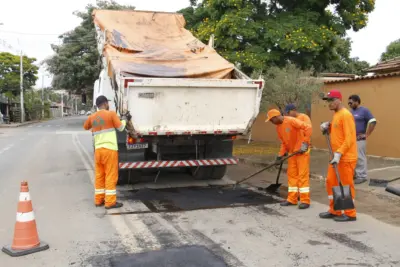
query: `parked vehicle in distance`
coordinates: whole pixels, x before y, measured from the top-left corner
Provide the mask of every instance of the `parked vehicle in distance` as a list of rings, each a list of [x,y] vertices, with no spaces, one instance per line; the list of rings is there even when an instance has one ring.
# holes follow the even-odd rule
[[[86,111],[85,113],[85,110],[81,110],[80,113],[80,115],[85,115]]]

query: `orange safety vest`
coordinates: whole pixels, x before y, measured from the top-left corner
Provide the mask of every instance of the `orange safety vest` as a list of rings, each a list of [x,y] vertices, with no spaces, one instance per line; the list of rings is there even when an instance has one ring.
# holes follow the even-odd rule
[[[88,130],[92,129],[94,140],[95,149],[104,148],[117,151],[118,147],[116,131],[114,130],[124,131],[126,124],[126,122],[119,119],[115,111],[99,110],[99,111],[89,116],[89,117],[84,124],[84,129]]]

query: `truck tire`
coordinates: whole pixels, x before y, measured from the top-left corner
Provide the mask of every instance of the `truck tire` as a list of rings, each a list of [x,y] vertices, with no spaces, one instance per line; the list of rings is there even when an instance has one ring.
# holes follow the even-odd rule
[[[141,172],[139,171],[130,170],[126,171],[119,171],[117,185],[121,185],[132,184],[136,182],[139,182],[141,177]]]
[[[214,166],[212,169],[212,171],[210,179],[215,180],[219,180],[223,178],[226,174],[227,170],[227,166],[225,165],[223,166]]]
[[[197,169],[197,167],[193,168],[190,169],[191,173],[195,180],[207,180],[211,179],[212,171],[213,171],[213,167],[207,166],[202,166],[204,167],[199,167],[198,170]],[[195,171],[197,170],[197,172]]]

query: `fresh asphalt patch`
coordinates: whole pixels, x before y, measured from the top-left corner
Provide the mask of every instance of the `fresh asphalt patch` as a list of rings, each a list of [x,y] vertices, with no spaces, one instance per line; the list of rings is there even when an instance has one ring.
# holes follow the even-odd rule
[[[176,267],[227,267],[228,265],[219,257],[214,254],[204,246],[184,246],[182,247],[165,249],[163,250],[140,253],[117,257],[112,258],[110,261],[112,267],[167,267],[171,266]]]
[[[170,212],[178,212],[196,210],[227,208],[250,206],[254,206],[277,203],[280,201],[275,197],[268,195],[259,193],[250,189],[238,187],[234,189],[230,186],[209,186],[205,187],[192,187],[170,188],[151,189],[147,188],[135,190],[126,190],[119,192],[118,199],[124,201],[142,202],[148,209],[147,211],[129,211],[110,213],[106,215],[138,214],[145,213]]]

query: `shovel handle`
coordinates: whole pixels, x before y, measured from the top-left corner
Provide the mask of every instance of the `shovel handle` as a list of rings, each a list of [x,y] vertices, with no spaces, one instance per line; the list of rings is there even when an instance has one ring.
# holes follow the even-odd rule
[[[343,185],[342,185],[339,173],[336,162],[335,164],[332,164],[335,171],[336,176],[339,184],[342,196],[342,198],[344,198],[344,194]],[[328,147],[329,153],[330,151],[330,155],[333,159],[334,156],[333,151],[330,142],[329,132],[328,134],[327,132],[325,133]]]
[[[276,184],[278,184],[279,180],[283,165],[283,160],[280,164],[279,170],[278,171],[276,180]]]
[[[269,164],[269,165],[254,173],[241,180],[235,184],[235,186],[247,180],[264,171],[268,169],[274,167],[272,166],[276,166],[276,162]],[[280,171],[282,167],[284,161],[291,157],[300,153],[302,153],[302,151],[297,151],[287,156],[282,158],[281,161],[281,166]],[[279,179],[279,176],[278,177]]]

